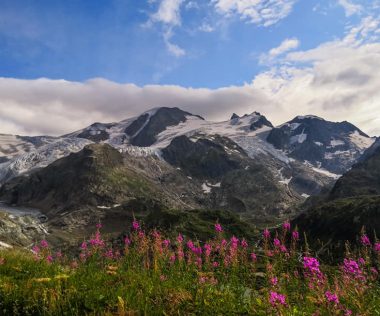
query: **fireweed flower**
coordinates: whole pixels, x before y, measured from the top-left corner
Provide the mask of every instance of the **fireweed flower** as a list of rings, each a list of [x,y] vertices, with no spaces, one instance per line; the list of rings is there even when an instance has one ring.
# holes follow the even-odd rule
[[[103,228],[102,227],[102,225],[103,224],[100,223],[96,224],[96,228],[99,229]]]
[[[84,241],[84,243],[83,241],[80,248],[83,250],[86,250],[87,248],[87,242]]]
[[[287,249],[285,245],[281,245],[280,247],[280,251],[284,253],[288,252],[287,251]]]
[[[187,247],[192,250],[195,248],[194,245],[194,244],[190,239],[187,243]]]
[[[49,246],[48,242],[46,240],[42,240],[40,243],[41,247],[44,248],[48,248]]]
[[[182,244],[182,243],[184,240],[183,236],[180,234],[179,234],[177,238],[177,242],[180,244]]]
[[[217,223],[216,222],[215,227],[216,232],[221,233],[223,230],[222,226],[220,225],[222,224]]]
[[[213,261],[212,266],[215,268],[219,267],[219,263],[218,262],[214,262]]]
[[[291,225],[289,221],[285,221],[287,222],[284,222],[282,226],[285,232],[286,231],[290,231]]]
[[[38,245],[34,245],[36,246],[33,246],[32,250],[34,253],[35,254],[39,254],[40,250],[39,246]]]
[[[212,246],[206,243],[204,246],[205,252],[205,256],[208,257],[211,255],[212,247]]]
[[[277,293],[278,292],[271,291],[269,297],[269,301],[272,306],[275,307],[279,305],[286,305],[286,299],[285,295]]]
[[[312,257],[304,257],[303,260],[303,264],[304,268],[306,271],[306,275],[313,278],[317,278],[319,280],[321,279],[323,275],[321,271],[320,270],[320,265],[317,259]]]
[[[273,286],[274,286],[278,284],[278,278],[277,277],[273,277],[273,279],[272,277],[270,281]]]
[[[129,246],[131,244],[131,240],[127,237],[125,237],[124,242],[125,246]]]
[[[247,248],[248,246],[248,244],[246,240],[244,239],[242,239],[241,244],[241,245],[243,248]]]
[[[279,248],[281,245],[281,243],[279,239],[277,238],[275,238],[273,242],[274,246],[277,248]]]
[[[166,247],[169,247],[170,245],[170,240],[166,239],[163,241],[163,245]]]
[[[266,240],[270,238],[270,233],[268,229],[265,229],[263,233],[264,240],[265,238]]]
[[[362,277],[362,270],[360,269],[359,265],[355,260],[349,259],[344,259],[343,269],[346,274],[356,277]]]
[[[331,291],[326,291],[325,294],[325,296],[328,302],[336,304],[339,304],[339,300],[337,295],[333,293],[329,292]]]
[[[52,263],[53,261],[53,256],[52,255],[48,255],[46,258],[46,260],[48,263]]]
[[[140,226],[138,221],[136,220],[135,219],[132,223],[132,226],[133,230],[137,231],[138,230],[140,229]]]
[[[300,240],[299,239],[299,232],[297,231],[293,231],[292,234],[292,239],[296,241]]]
[[[361,237],[361,241],[362,245],[366,246],[370,246],[371,244],[369,237],[366,235],[362,235]]]
[[[374,249],[376,252],[380,252],[380,243],[378,242],[374,244]]]
[[[253,262],[257,261],[257,255],[255,253],[251,253],[250,256],[250,257]]]
[[[239,243],[239,239],[234,236],[233,235],[230,241],[231,241],[231,247],[236,248],[238,247]]]

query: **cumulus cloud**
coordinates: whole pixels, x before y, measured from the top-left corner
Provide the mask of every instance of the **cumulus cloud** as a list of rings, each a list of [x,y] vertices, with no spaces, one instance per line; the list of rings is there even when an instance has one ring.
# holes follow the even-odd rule
[[[218,12],[226,16],[237,15],[241,17],[241,19],[246,20],[252,23],[266,27],[273,25],[288,16],[291,12],[297,0],[273,0],[269,1],[265,0],[212,0]]]
[[[297,115],[314,114],[335,121],[350,121],[371,135],[380,135],[380,44],[378,38],[380,31],[380,20],[370,16],[362,19],[360,23],[348,30],[344,37],[320,45],[310,50],[298,50],[290,52],[287,48],[296,49],[297,43],[289,44],[268,52],[275,57],[270,69],[259,74],[249,83],[239,86],[233,86],[216,89],[201,88],[197,89],[174,86],[155,85],[139,86],[132,84],[121,84],[98,78],[83,82],[44,79],[28,80],[0,78],[0,132],[32,135],[43,134],[60,135],[74,131],[96,122],[111,122],[138,115],[144,111],[157,106],[179,107],[192,113],[201,115],[210,120],[225,120],[234,112],[240,114],[249,113],[255,110],[262,112],[275,124],[281,124]]]
[[[353,3],[351,0],[338,0],[338,4],[343,7],[344,10],[347,17],[351,16],[358,13],[362,12],[363,8],[361,5]]]
[[[257,76],[254,81],[254,86],[262,91],[279,107],[285,107],[287,113],[295,115],[299,112],[316,114],[334,120],[349,120],[356,124],[372,135],[380,133],[380,75],[380,58],[380,44],[376,35],[379,31],[379,21],[372,17],[365,17],[360,24],[350,29],[343,38],[325,43],[311,50],[291,52],[269,71],[263,73]]]

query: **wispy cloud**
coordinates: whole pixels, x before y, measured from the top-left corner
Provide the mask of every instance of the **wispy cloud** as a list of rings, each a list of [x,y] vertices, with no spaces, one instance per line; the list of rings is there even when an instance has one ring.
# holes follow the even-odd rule
[[[344,8],[346,16],[349,17],[355,14],[358,14],[362,12],[363,11],[363,7],[360,5],[355,3],[351,0],[338,0],[338,4]]]
[[[176,57],[181,57],[186,55],[186,51],[182,48],[172,42],[171,40],[173,36],[173,29],[181,25],[182,24],[181,15],[181,7],[185,0],[161,0],[158,7],[158,10],[150,16],[148,23],[149,24],[159,23],[162,24],[164,29],[163,34],[163,38],[167,49],[169,53]]]
[[[266,27],[273,25],[288,16],[291,12],[297,0],[270,0],[272,1],[264,0],[211,0],[218,12],[226,16],[238,15],[242,19],[252,23]]]
[[[276,58],[290,51],[298,48],[300,44],[300,41],[296,38],[288,38],[290,39],[286,39],[277,47],[273,48],[267,53],[261,55],[259,60],[261,64],[269,64],[273,62]]]

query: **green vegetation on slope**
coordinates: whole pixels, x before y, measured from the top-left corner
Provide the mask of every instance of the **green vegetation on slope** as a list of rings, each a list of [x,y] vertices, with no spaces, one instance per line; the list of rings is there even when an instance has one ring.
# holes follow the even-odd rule
[[[380,313],[380,290],[378,278],[380,243],[372,243],[365,234],[361,238],[363,245],[358,252],[351,252],[338,267],[322,265],[308,248],[299,243],[299,231],[291,231],[289,223],[284,223],[283,227],[272,238],[269,231],[264,232],[262,241],[254,246],[248,244],[245,239],[225,239],[223,225],[215,224],[215,237],[204,243],[194,240],[184,239],[181,234],[170,240],[163,234],[155,230],[148,232],[141,229],[139,222],[135,220],[132,225],[134,230],[126,237],[122,248],[116,248],[104,241],[99,226],[91,239],[82,243],[79,257],[73,258],[59,252],[54,254],[45,240],[33,248],[34,254],[13,250],[0,251],[0,315],[120,315],[339,315],[376,315]]]

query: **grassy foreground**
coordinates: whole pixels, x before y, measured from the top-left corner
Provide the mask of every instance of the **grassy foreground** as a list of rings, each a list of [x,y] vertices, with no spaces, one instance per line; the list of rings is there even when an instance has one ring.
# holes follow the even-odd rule
[[[380,315],[380,288],[378,274],[380,243],[370,240],[364,233],[361,237],[362,247],[353,253],[347,250],[346,259],[338,266],[323,265],[306,246],[299,243],[299,233],[286,222],[275,234],[265,230],[262,237],[254,246],[247,243],[245,239],[231,238],[225,239],[222,225],[215,224],[215,238],[205,243],[185,239],[181,234],[174,240],[165,239],[164,235],[158,231],[144,232],[138,222],[134,220],[131,233],[125,238],[123,247],[117,249],[104,241],[101,234],[101,225],[98,225],[96,234],[82,244],[77,259],[59,252],[53,253],[46,241],[42,241],[33,248],[33,253],[19,250],[5,250],[0,252],[0,315],[298,315]]]

